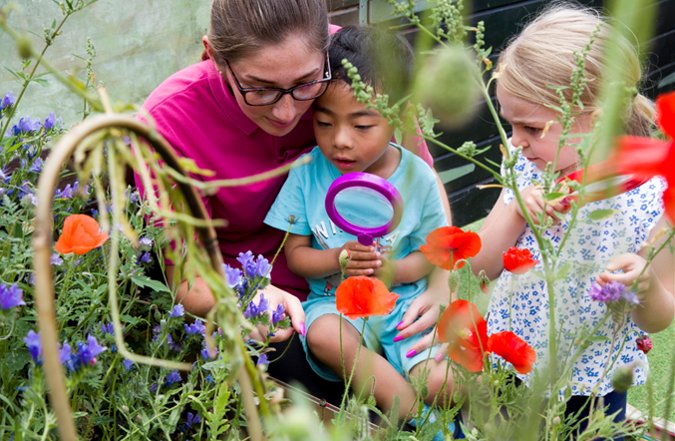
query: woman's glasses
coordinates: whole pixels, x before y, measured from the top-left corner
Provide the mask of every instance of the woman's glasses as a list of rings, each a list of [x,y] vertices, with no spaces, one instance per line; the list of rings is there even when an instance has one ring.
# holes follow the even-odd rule
[[[322,79],[300,84],[287,89],[272,87],[266,87],[246,88],[242,87],[236,75],[226,59],[226,63],[235,81],[235,83],[246,104],[252,106],[264,106],[271,105],[277,102],[286,94],[290,94],[293,99],[300,101],[305,101],[312,100],[323,94],[327,87],[328,82],[332,79],[331,69],[328,55],[326,55],[324,66],[324,73]]]

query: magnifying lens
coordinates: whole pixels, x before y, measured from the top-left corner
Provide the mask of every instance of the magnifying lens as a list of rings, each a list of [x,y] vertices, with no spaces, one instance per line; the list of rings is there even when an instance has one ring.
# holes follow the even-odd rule
[[[649,179],[642,179],[629,174],[619,174],[616,169],[614,161],[605,161],[588,166],[586,169],[578,170],[560,178],[557,182],[574,181],[583,185],[582,199],[578,202],[582,205],[591,202],[609,198],[627,192],[644,184]],[[576,197],[580,196],[579,192],[575,191],[571,196]]]
[[[346,232],[355,235],[359,243],[366,246],[372,245],[375,238],[380,238],[397,227],[401,219],[403,204],[400,194],[396,188],[386,180],[378,176],[362,172],[351,172],[341,176],[332,183],[328,190],[325,201],[325,207],[328,215],[334,224]]]

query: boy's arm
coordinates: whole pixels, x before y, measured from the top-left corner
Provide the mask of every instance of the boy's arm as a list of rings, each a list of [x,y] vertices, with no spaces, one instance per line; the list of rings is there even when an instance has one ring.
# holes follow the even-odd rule
[[[424,255],[419,251],[413,251],[402,259],[394,260],[385,263],[380,271],[384,273],[383,278],[391,270],[392,284],[413,283],[428,276],[431,272],[433,267]]]
[[[289,269],[296,274],[308,278],[319,278],[340,272],[339,256],[342,250],[347,250],[349,257],[345,271],[345,276],[371,276],[382,266],[382,259],[373,246],[364,246],[355,241],[349,241],[340,248],[322,249],[316,249],[311,246],[311,236],[290,234],[284,247]]]

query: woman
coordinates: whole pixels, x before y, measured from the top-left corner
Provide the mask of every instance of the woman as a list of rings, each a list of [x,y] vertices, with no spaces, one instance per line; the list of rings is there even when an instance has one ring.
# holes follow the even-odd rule
[[[198,167],[214,171],[213,177],[196,177],[203,180],[240,178],[267,171],[290,162],[315,146],[310,108],[314,99],[323,93],[331,77],[326,52],[330,35],[325,0],[213,0],[210,33],[203,38],[206,60],[182,70],[165,80],[146,100],[144,108],[160,132],[180,155],[194,160]],[[236,267],[238,253],[250,250],[271,259],[281,243],[284,233],[264,225],[263,219],[287,177],[281,176],[253,184],[222,190],[203,199],[211,218],[227,220],[228,226],[216,229],[224,262]],[[275,341],[286,341],[294,330],[304,334],[304,313],[299,301],[306,297],[308,289],[305,281],[288,270],[284,254],[279,253],[271,274],[272,285],[264,291],[272,307],[282,303],[292,322],[292,328],[276,334]],[[401,337],[405,338],[427,329],[435,323],[441,302],[447,302],[447,279],[440,273],[429,290],[412,305],[399,328]],[[317,378],[306,364],[299,340],[294,338],[281,361],[270,364],[270,373],[279,379],[301,378],[311,393],[325,395],[323,386],[315,386],[312,380]],[[184,282],[178,289],[178,299],[192,314],[205,315],[215,302],[205,282],[198,280],[189,287]],[[432,336],[428,335],[414,348],[420,351],[430,345]],[[423,144],[421,156],[431,163],[431,156]],[[167,267],[169,280],[173,280],[173,268]]]

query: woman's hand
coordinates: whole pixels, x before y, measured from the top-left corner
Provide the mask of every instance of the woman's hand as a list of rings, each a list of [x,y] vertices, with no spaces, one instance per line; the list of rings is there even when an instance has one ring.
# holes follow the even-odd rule
[[[448,303],[448,296],[445,292],[441,296],[437,290],[428,289],[416,298],[413,301],[396,328],[399,332],[395,338],[398,341],[408,338],[419,333],[435,327],[441,312],[440,306]],[[434,343],[439,343],[434,331],[430,332],[425,335],[415,344],[411,348],[409,353],[413,354],[417,354],[427,349]]]
[[[269,337],[269,341],[274,342],[284,341],[290,338],[294,331],[304,336],[306,331],[305,326],[305,314],[300,301],[297,297],[290,293],[272,285],[268,285],[264,290],[259,291],[251,301],[258,303],[260,295],[263,294],[269,303],[268,315],[276,309],[278,305],[282,305],[285,312],[285,316],[289,317],[291,321],[291,327],[284,329],[278,329],[274,331],[274,336]],[[271,331],[267,326],[259,325],[250,333],[249,337],[255,340],[264,341]]]

